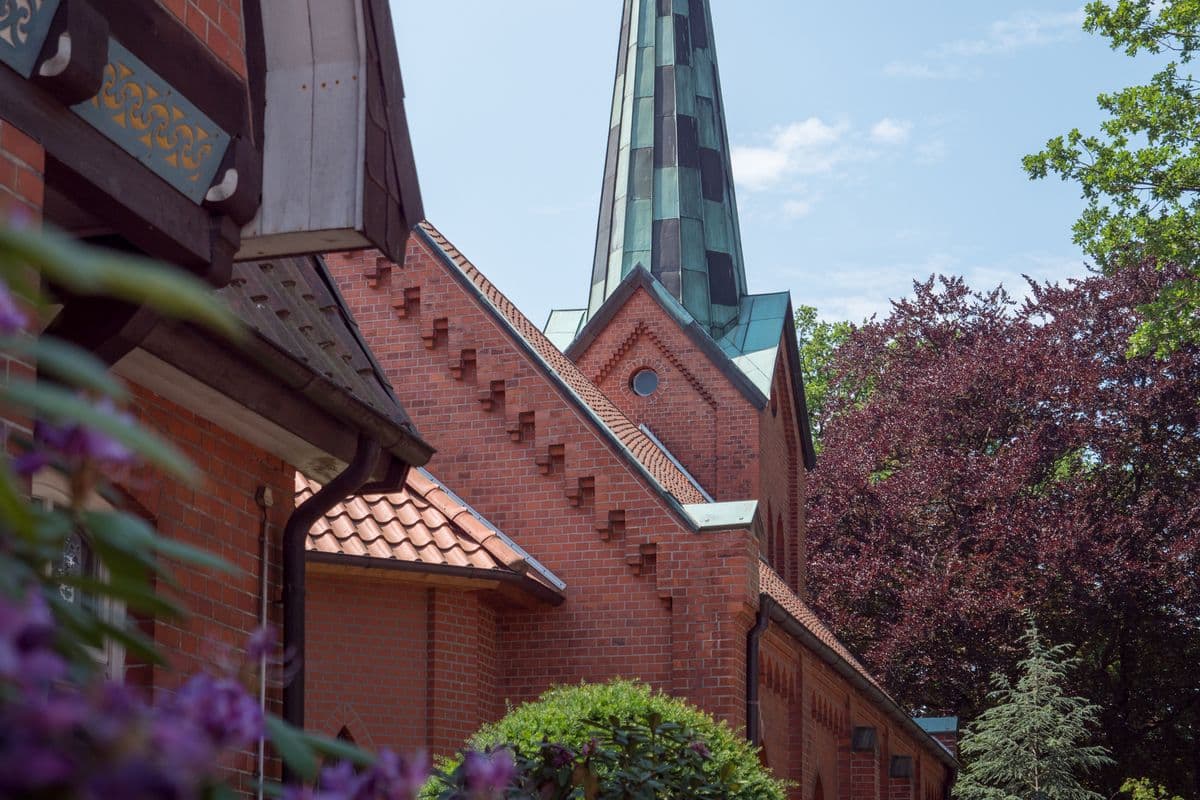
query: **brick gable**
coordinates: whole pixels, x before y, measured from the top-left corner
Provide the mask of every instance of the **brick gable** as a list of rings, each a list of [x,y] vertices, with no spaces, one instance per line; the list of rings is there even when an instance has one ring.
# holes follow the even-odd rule
[[[681,472],[529,323],[471,267],[458,264],[429,236],[413,236],[402,268],[380,261],[373,251],[331,255],[326,258],[364,333],[418,427],[439,448],[430,468],[567,583],[567,602],[559,609],[505,612],[499,623],[498,658],[506,667],[498,688],[505,701],[525,701],[556,682],[636,677],[696,701],[739,725],[744,716],[744,637],[753,615],[757,542],[747,530],[699,534],[690,527],[678,503],[703,499]],[[596,425],[597,409],[623,428],[616,436]]]

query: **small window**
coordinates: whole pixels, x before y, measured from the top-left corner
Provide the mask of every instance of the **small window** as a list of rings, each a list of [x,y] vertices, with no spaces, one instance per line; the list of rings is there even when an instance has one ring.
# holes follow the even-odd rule
[[[77,533],[72,533],[67,538],[54,571],[55,576],[85,576],[103,579],[107,576],[103,566],[99,563],[85,539]],[[33,475],[31,495],[35,501],[47,509],[68,507],[71,502],[71,491],[67,478],[56,470],[44,469]],[[99,599],[84,592],[77,587],[60,584],[59,591],[67,602],[96,612],[109,623],[117,624],[124,619],[124,604],[109,598]],[[94,656],[103,667],[108,678],[121,682],[124,676],[124,649],[120,644],[109,639],[102,650],[94,651]],[[96,494],[85,501],[85,507],[92,511],[110,511],[113,507]]]
[[[631,387],[634,393],[642,397],[649,397],[658,389],[660,380],[656,371],[650,368],[645,368],[636,372],[631,379]]]

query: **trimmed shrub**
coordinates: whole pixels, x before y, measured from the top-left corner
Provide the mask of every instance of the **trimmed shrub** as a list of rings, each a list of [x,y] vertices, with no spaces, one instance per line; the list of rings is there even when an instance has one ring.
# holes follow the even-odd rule
[[[730,798],[734,800],[785,800],[786,784],[773,778],[760,763],[756,751],[725,724],[694,707],[640,683],[616,679],[608,683],[558,687],[513,710],[499,722],[485,726],[467,744],[468,749],[487,752],[507,748],[515,755],[516,772],[506,798],[538,797],[546,800],[630,798]],[[443,763],[440,776],[430,781],[421,794],[427,800],[448,800],[470,796],[470,782],[461,756]]]

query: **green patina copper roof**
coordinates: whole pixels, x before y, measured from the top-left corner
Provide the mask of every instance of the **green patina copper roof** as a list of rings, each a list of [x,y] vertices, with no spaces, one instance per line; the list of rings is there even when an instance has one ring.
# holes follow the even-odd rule
[[[792,322],[789,317],[790,295],[786,292],[743,297],[740,304],[736,324],[723,336],[717,340],[718,346],[751,381],[768,397],[775,372],[778,351],[784,327]]]
[[[560,350],[565,351],[574,340],[586,322],[587,318],[587,309],[566,309],[564,310],[552,310],[543,331],[547,338]]]
[[[587,317],[594,315],[629,273],[640,264],[717,339],[738,316],[746,285],[728,142],[708,0],[625,0],[609,141]]]
[[[949,717],[917,717],[913,719],[921,729],[930,734],[943,733],[957,733],[959,726],[959,722],[958,717],[951,716]]]

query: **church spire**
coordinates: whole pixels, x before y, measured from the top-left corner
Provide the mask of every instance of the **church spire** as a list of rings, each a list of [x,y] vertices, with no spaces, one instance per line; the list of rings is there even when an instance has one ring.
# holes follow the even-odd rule
[[[646,268],[716,338],[737,318],[739,303],[747,293],[730,158],[708,0],[625,0],[608,148],[587,317],[593,316],[626,276],[639,265]]]

